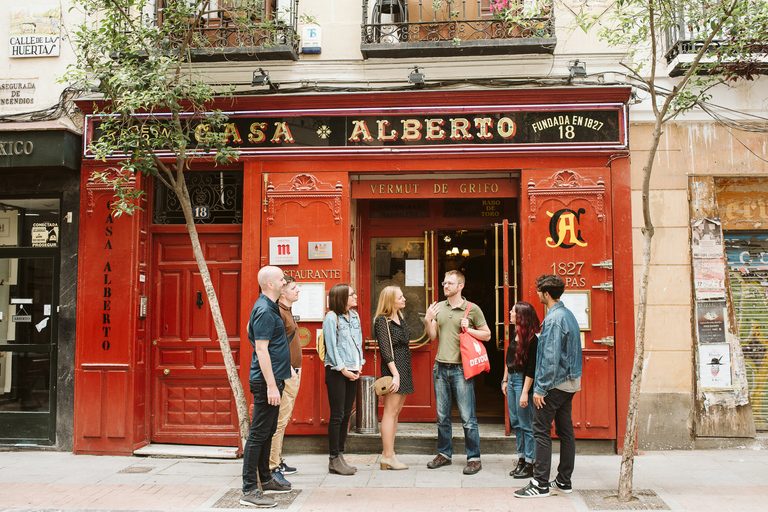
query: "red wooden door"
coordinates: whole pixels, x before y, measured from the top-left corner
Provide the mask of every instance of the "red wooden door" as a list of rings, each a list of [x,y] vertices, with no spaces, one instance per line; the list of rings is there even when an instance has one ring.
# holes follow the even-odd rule
[[[157,234],[153,242],[153,295],[151,301],[153,311],[152,373],[151,442],[231,446],[238,446],[237,415],[204,288],[187,234]],[[241,234],[200,234],[200,240],[218,298],[235,362],[239,361],[240,331],[241,327],[240,308]]]
[[[583,371],[580,390],[574,399],[573,408],[574,427],[577,438],[612,439],[616,437],[616,402],[614,340],[614,316],[612,256],[612,206],[610,194],[610,168],[585,169],[523,171],[522,214],[528,216],[521,221],[522,235],[521,257],[523,277],[521,298],[533,304],[543,319],[543,309],[535,292],[535,278],[543,273],[553,273],[562,277],[567,285],[562,299],[580,321],[582,328]]]
[[[400,287],[406,299],[406,306],[403,311],[411,331],[411,351],[413,380],[415,392],[409,396],[398,419],[405,422],[424,422],[436,420],[435,400],[432,376],[432,368],[437,347],[437,342],[430,343],[423,321],[423,315],[429,303],[436,300],[434,295],[435,283],[434,232],[427,232],[417,229],[387,229],[366,232],[362,262],[364,281],[360,287],[366,299],[363,303],[366,307],[365,311],[360,310],[365,325],[370,326],[369,332],[364,332],[367,348],[366,359],[373,363],[368,373],[380,376],[380,362],[375,335],[372,331],[373,320],[380,291],[386,286],[395,285]],[[387,236],[394,232],[397,236]],[[383,398],[379,404],[383,408]]]

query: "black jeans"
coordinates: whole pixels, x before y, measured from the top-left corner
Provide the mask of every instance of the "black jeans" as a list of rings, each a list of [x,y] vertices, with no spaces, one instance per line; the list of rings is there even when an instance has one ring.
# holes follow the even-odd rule
[[[555,432],[560,441],[560,459],[557,478],[563,484],[570,485],[575,462],[575,439],[572,420],[572,400],[575,393],[569,393],[556,389],[550,389],[545,399],[545,405],[540,409],[533,408],[533,432],[536,443],[536,458],[534,474],[535,479],[540,487],[549,487],[550,477],[552,448],[551,431],[552,420],[555,422]]]
[[[349,421],[356,396],[357,386],[357,381],[348,380],[340,371],[332,370],[328,365],[325,369],[325,379],[330,409],[330,418],[328,426],[329,453],[331,457],[337,457],[341,451],[343,453],[347,435]]]
[[[267,386],[265,381],[250,382],[250,388],[254,398],[253,413],[249,435],[244,448],[243,459],[243,494],[258,488],[258,481],[260,477],[262,483],[268,482],[271,478],[271,473],[269,467],[269,461],[272,437],[277,429],[279,406],[273,406],[268,403],[267,396]],[[284,388],[284,380],[275,380],[281,396]]]

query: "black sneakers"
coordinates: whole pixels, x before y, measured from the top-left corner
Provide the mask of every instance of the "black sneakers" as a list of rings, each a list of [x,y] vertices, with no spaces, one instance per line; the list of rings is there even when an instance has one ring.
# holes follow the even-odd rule
[[[278,503],[274,500],[265,496],[260,490],[254,490],[244,494],[240,499],[239,503],[243,505],[252,506],[263,508],[268,508],[275,507]]]
[[[291,491],[291,484],[284,485],[279,482],[274,478],[273,478],[268,481],[262,484],[262,489],[265,494],[276,493],[286,493]]]
[[[294,467],[289,466],[285,463],[284,459],[281,459],[281,462],[278,468],[283,475],[291,475],[296,473],[297,469]]]
[[[548,487],[539,487],[537,483],[532,479],[527,486],[514,492],[514,496],[517,498],[535,498],[546,497],[550,495]]]
[[[434,469],[439,468],[443,466],[451,465],[452,463],[451,459],[449,459],[441,454],[438,454],[432,461],[428,462],[427,467],[430,469]]]
[[[559,490],[567,494],[571,493],[572,491],[572,486],[569,484],[564,484],[557,480],[557,477],[556,479],[551,482],[550,481],[550,486],[552,489]]]

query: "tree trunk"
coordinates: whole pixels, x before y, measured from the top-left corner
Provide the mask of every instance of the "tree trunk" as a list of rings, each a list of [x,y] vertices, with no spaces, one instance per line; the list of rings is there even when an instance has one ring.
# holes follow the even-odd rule
[[[650,209],[650,181],[655,158],[662,134],[662,116],[657,116],[652,142],[643,172],[642,207],[644,221],[643,236],[643,255],[636,326],[635,348],[625,435],[618,487],[618,500],[625,502],[632,498],[634,456],[637,434],[637,419],[639,398],[644,364],[644,344],[647,303],[647,293],[651,259],[652,243],[654,232]]]
[[[229,382],[234,396],[238,418],[239,433],[242,446],[244,446],[250,430],[250,420],[244,391],[232,353],[218,300],[202,250],[192,212],[191,202],[185,180],[183,176],[176,181],[175,193],[180,200],[195,257],[208,300]]]

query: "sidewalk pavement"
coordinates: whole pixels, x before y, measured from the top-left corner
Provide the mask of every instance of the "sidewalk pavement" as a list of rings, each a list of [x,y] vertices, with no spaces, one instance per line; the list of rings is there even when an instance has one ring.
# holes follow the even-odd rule
[[[573,482],[574,492],[537,499],[515,499],[511,493],[528,482],[507,476],[517,460],[516,455],[489,454],[482,457],[483,469],[476,475],[466,476],[461,473],[467,459],[462,455],[455,455],[451,466],[430,470],[425,466],[432,456],[402,454],[397,458],[411,467],[405,471],[380,471],[377,455],[345,454],[347,461],[359,468],[354,476],[328,475],[326,455],[286,455],[286,462],[298,468],[298,473],[286,477],[294,486],[290,494],[270,495],[279,501],[277,510],[374,512],[379,511],[507,511],[520,509],[552,511],[622,510],[604,497],[616,491],[621,456],[613,455],[577,455]],[[171,459],[142,457],[92,456],[46,451],[0,451],[0,511],[95,511],[189,511],[222,512],[234,509],[255,509],[239,505],[242,459]],[[634,485],[643,495],[641,500],[631,504],[631,510],[748,511],[768,511],[768,450],[699,450],[647,452],[635,457]],[[556,453],[553,457],[553,469],[558,464]]]

